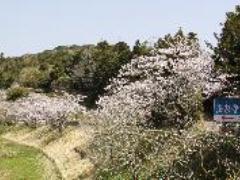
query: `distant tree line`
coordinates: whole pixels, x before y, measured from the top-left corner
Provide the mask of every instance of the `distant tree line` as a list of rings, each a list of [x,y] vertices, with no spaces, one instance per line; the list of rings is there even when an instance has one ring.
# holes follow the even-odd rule
[[[0,60],[0,89],[5,89],[10,87],[15,84],[25,87],[36,89],[40,89],[45,92],[49,92],[61,90],[67,91],[73,93],[81,93],[87,96],[85,103],[90,106],[93,105],[100,94],[104,93],[104,88],[108,84],[110,79],[116,76],[121,66],[127,63],[135,56],[145,55],[149,53],[150,50],[145,43],[142,43],[138,40],[132,51],[126,42],[119,42],[115,44],[110,44],[106,41],[102,41],[95,45],[86,45],[80,46],[74,45],[69,47],[65,46],[59,46],[52,50],[47,50],[37,54],[29,54],[18,57],[4,57],[3,53],[1,53]]]

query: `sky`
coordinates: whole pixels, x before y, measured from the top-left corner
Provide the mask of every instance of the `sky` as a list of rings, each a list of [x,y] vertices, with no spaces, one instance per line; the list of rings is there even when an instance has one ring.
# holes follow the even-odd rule
[[[208,41],[214,44],[216,42],[213,35],[214,32],[220,32],[221,28],[220,23],[225,21],[225,13],[234,10],[235,5],[240,4],[240,0],[117,0],[23,0],[0,0],[0,52],[4,52],[5,56],[17,56],[29,53],[34,53],[53,48],[60,45],[70,45],[75,44],[79,45],[96,43],[103,40],[107,40],[112,43],[120,41],[124,41],[132,45],[138,39],[142,40],[155,41],[158,37],[162,37],[168,33],[175,33],[181,26],[185,32],[193,31],[198,34],[201,42]]]

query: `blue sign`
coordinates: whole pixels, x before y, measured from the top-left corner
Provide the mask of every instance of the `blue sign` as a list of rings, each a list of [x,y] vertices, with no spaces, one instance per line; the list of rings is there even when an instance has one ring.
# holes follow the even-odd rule
[[[240,122],[240,98],[226,98],[220,97],[222,98],[215,98],[214,101],[213,109],[214,115],[214,120],[220,122]]]

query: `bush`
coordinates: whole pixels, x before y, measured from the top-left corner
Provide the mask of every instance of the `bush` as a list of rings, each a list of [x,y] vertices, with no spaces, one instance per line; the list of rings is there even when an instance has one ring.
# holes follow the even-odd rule
[[[166,164],[162,163],[167,161],[165,156],[163,159],[163,155],[167,148],[172,147],[173,143],[175,146],[178,142],[178,139],[172,131],[152,131],[148,129],[144,129],[136,126],[123,127],[119,125],[111,129],[112,130],[107,129],[98,136],[96,138],[93,143],[93,147],[91,149],[99,156],[96,158],[97,162],[96,165],[98,169],[96,173],[97,179],[114,179],[115,176],[117,180],[118,179],[146,179],[159,178],[165,174],[164,172],[167,168],[163,169]]]
[[[226,179],[239,177],[240,173],[240,142],[239,138],[231,136],[223,136],[215,134],[203,134],[195,140],[183,150],[180,154],[180,158],[176,159],[172,167],[170,167],[169,176],[174,177],[174,179]]]
[[[17,86],[18,87],[13,87],[8,89],[7,92],[7,100],[11,100],[14,101],[22,97],[26,97],[29,93],[29,90],[28,89],[23,87]]]

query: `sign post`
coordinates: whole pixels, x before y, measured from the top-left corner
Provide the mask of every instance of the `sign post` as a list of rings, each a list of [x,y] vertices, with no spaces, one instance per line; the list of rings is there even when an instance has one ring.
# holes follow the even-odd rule
[[[217,122],[240,122],[240,98],[234,98],[220,97],[214,99],[214,119]]]

